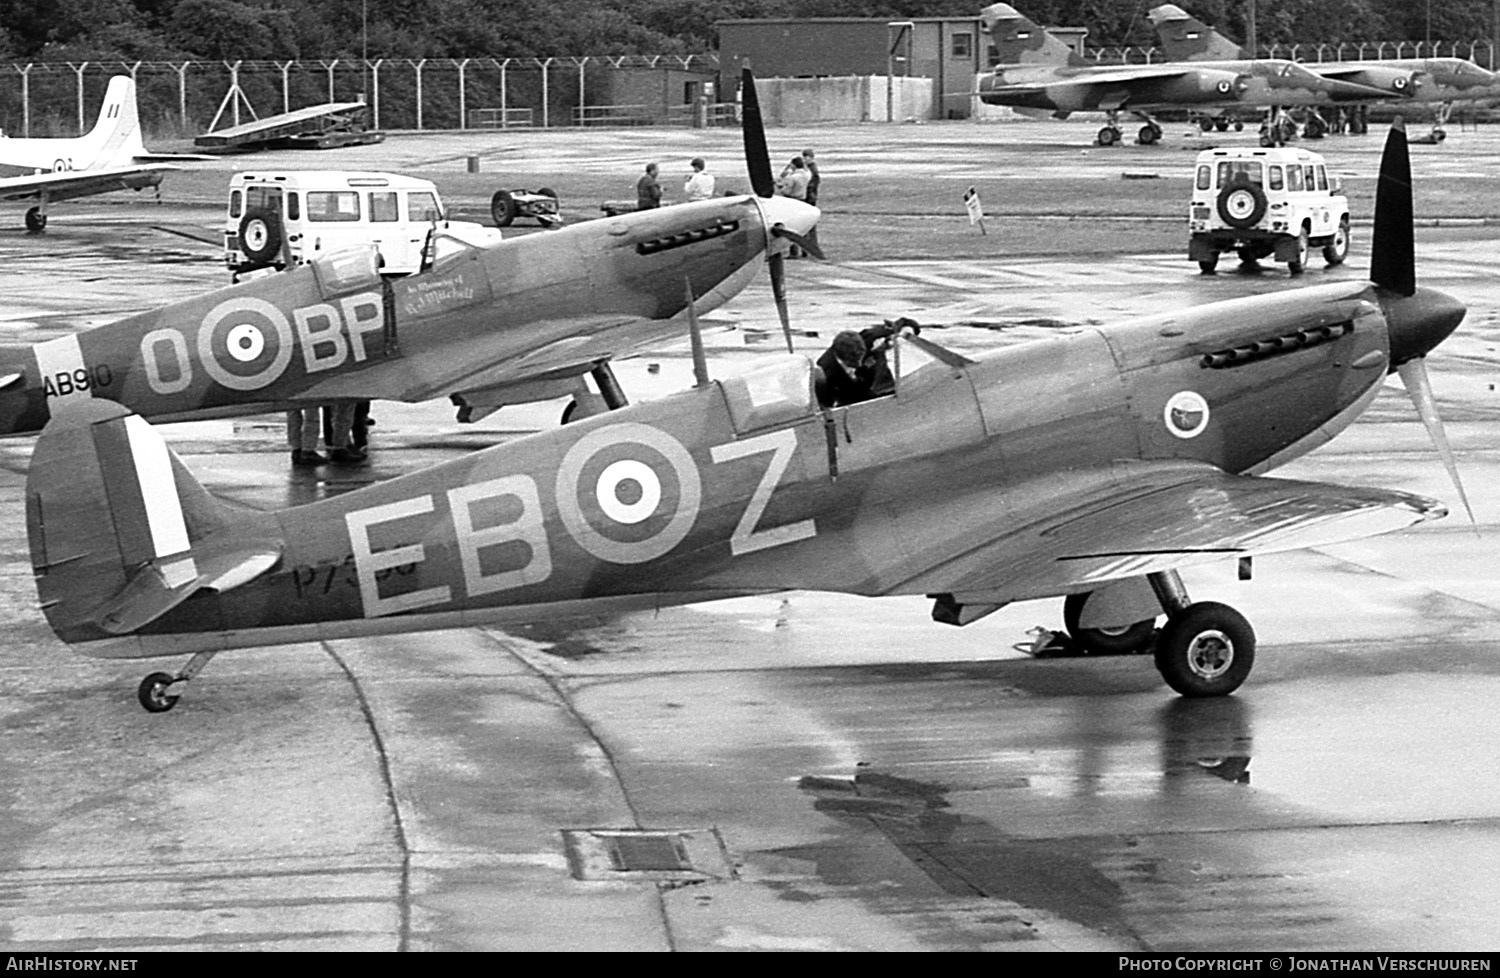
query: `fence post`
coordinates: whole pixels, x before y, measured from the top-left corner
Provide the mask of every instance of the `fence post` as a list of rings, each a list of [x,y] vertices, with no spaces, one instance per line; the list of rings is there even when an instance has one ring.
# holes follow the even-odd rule
[[[579,115],[580,121],[584,118],[586,106],[585,89],[586,84],[585,79],[585,65],[589,59],[586,56],[578,60],[578,74],[579,93],[578,97]]]
[[[29,63],[22,68],[16,69],[21,73],[22,96],[22,111],[23,115],[22,136],[30,136],[29,76],[33,65]]]
[[[550,127],[549,71],[549,66],[556,59],[549,57],[542,62],[542,95],[543,129]]]
[[[179,75],[179,108],[182,128],[186,131],[189,124],[186,93],[186,73],[192,62],[186,61],[179,67],[173,66]]]
[[[367,62],[371,72],[371,92],[373,119],[373,129],[380,130],[379,70],[384,58],[378,58],[372,63]]]
[[[297,62],[291,61],[283,63],[272,62],[280,69],[282,76],[283,102],[283,113],[290,113],[289,90],[289,74],[290,68]]]
[[[416,127],[419,131],[423,129],[423,97],[422,93],[423,67],[427,59],[423,58],[414,63],[415,79],[416,119]]]
[[[78,129],[80,136],[86,132],[85,123],[85,113],[83,75],[89,62],[85,61],[78,65],[68,64],[75,71],[77,83]]]
[[[512,59],[506,58],[500,62],[501,129],[508,128],[507,103],[507,83],[508,65]]]
[[[467,129],[466,88],[465,82],[466,68],[470,59],[465,58],[457,62],[458,72],[458,85],[460,120],[460,130]]]
[[[334,71],[339,59],[335,59],[331,62],[324,61],[320,62],[327,72],[328,78],[328,103],[336,102],[335,93]]]

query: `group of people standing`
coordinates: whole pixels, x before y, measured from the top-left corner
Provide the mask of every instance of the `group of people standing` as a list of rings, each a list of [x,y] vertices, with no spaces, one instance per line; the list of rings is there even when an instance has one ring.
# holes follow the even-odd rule
[[[329,463],[344,465],[356,465],[367,461],[367,430],[371,423],[369,415],[370,401],[358,401],[292,409],[287,412],[287,437],[291,450],[291,459],[294,467],[314,467]],[[320,437],[327,448],[327,454],[318,451]]]
[[[813,149],[804,149],[800,155],[791,159],[776,182],[775,194],[796,198],[813,205],[817,203],[821,178]],[[707,164],[702,157],[691,159],[691,169],[684,182],[683,190],[689,202],[706,200],[714,196],[716,183],[714,175],[707,172]],[[663,192],[659,177],[660,169],[657,161],[646,164],[644,173],[637,180],[637,210],[648,210],[663,206]]]

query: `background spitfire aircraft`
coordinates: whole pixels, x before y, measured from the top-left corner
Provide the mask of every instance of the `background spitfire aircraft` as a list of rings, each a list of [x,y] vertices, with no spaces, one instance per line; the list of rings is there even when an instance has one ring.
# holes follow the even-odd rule
[[[1305,63],[1303,67],[1324,77],[1362,84],[1385,92],[1385,101],[1409,99],[1434,105],[1434,135],[1440,138],[1453,103],[1461,100],[1500,97],[1500,87],[1494,74],[1469,61],[1456,58],[1428,58],[1319,63]],[[1152,9],[1149,14],[1167,57],[1176,61],[1203,62],[1222,62],[1255,56],[1173,4],[1165,4]]]
[[[994,73],[981,79],[979,95],[986,103],[1052,110],[1061,118],[1074,111],[1105,111],[1110,119],[1097,135],[1100,146],[1119,142],[1118,112],[1129,111],[1146,121],[1138,134],[1138,142],[1147,146],[1161,139],[1162,128],[1148,113],[1152,109],[1242,105],[1257,107],[1312,105],[1361,100],[1387,94],[1357,83],[1321,77],[1293,62],[1267,59],[1200,62],[1173,61],[1159,64],[1092,68],[1066,45],[1005,3],[996,3],[980,11],[982,29],[989,35],[1000,62]]]
[[[269,514],[233,509],[209,496],[143,419],[102,398],[64,404],[38,439],[25,486],[30,547],[41,605],[54,632],[86,655],[126,658],[194,653],[181,673],[148,675],[138,693],[147,710],[165,711],[212,655],[223,649],[621,610],[789,588],[934,596],[937,620],[964,625],[1012,601],[1062,594],[1074,639],[1096,651],[1140,651],[1152,641],[1156,616],[1167,613],[1154,658],[1167,683],[1186,696],[1227,695],[1245,679],[1254,658],[1255,635],[1241,614],[1217,602],[1190,603],[1176,570],[1215,559],[1318,545],[1393,529],[1446,512],[1436,502],[1403,493],[1265,478],[1260,474],[1324,443],[1354,421],[1398,368],[1446,460],[1452,461],[1431,403],[1423,357],[1461,322],[1464,306],[1414,283],[1410,180],[1403,132],[1391,132],[1378,186],[1371,283],[1344,282],[1206,305],[1104,328],[1085,327],[971,360],[915,337],[897,348],[895,394],[820,411],[809,358],[779,354],[715,383],[695,342],[696,388],[527,437],[318,503]]]
[[[111,77],[99,116],[91,132],[76,138],[0,138],[0,200],[35,199],[39,202],[25,213],[25,225],[32,233],[45,229],[49,202],[127,189],[138,190],[159,185],[165,171],[176,169],[167,161],[209,159],[201,156],[147,153],[143,145],[135,93],[135,82],[127,76]]]
[[[651,343],[687,336],[685,309],[710,310],[738,293],[758,272],[758,257],[766,255],[780,317],[787,326],[783,259],[791,240],[819,254],[809,239],[820,212],[802,201],[776,196],[754,86],[747,69],[743,109],[747,160],[754,192],[618,216],[450,253],[421,273],[389,280],[380,276],[373,248],[332,253],[310,263],[29,348],[0,350],[0,434],[37,430],[61,403],[106,396],[147,417],[176,420],[240,414],[288,405],[377,398],[411,402],[448,395],[460,406],[460,420],[475,420],[504,404],[557,397],[580,389],[580,377],[591,370],[609,407],[625,403],[607,361]]]

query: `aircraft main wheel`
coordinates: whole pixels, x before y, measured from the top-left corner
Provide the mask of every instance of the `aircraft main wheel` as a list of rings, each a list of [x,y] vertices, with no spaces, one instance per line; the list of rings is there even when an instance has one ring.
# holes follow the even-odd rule
[[[1144,653],[1148,649],[1155,634],[1155,618],[1117,628],[1084,628],[1079,625],[1082,612],[1090,593],[1069,595],[1065,597],[1063,612],[1065,629],[1074,642],[1091,654],[1102,655],[1119,655]]]
[[[1156,143],[1160,137],[1161,131],[1154,126],[1148,124],[1142,126],[1138,133],[1138,143],[1141,145],[1152,145]]]
[[[1233,127],[1237,133],[1238,132],[1243,131],[1244,125],[1243,120],[1235,120],[1233,123]]]
[[[1109,146],[1115,144],[1119,137],[1119,131],[1109,126],[1105,126],[1098,131],[1097,138],[1097,142],[1099,146]]]
[[[1253,629],[1241,614],[1229,606],[1215,602],[1197,602],[1170,618],[1156,642],[1155,660],[1158,670],[1167,684],[1178,693],[1187,697],[1207,697],[1228,695],[1238,688],[1249,674],[1254,661],[1255,639]]]
[[[1308,261],[1310,248],[1307,231],[1305,227],[1297,236],[1297,257],[1288,262],[1289,273],[1294,276],[1301,274],[1305,268]]]
[[[499,227],[509,227],[517,215],[519,209],[517,203],[508,191],[501,190],[496,192],[492,197],[491,208],[492,217]]]
[[[1206,133],[1211,131],[1215,128],[1216,122],[1213,118],[1205,116],[1200,118],[1198,122],[1200,130]]]
[[[276,212],[269,209],[257,208],[247,210],[239,226],[240,250],[249,262],[257,266],[267,265],[274,262],[282,249],[282,236],[279,217]]]
[[[1437,142],[1441,142],[1446,139],[1446,131],[1441,128],[1435,128],[1432,133],[1432,135]]]
[[[1343,263],[1348,253],[1350,246],[1349,225],[1347,219],[1343,219],[1334,235],[1333,240],[1323,247],[1323,255],[1328,265],[1333,266]]]
[[[47,222],[47,216],[41,213],[39,207],[32,207],[26,211],[24,218],[26,229],[32,233],[40,233],[45,229]]]
[[[138,698],[140,703],[149,712],[157,713],[169,711],[178,702],[179,696],[166,694],[166,689],[175,681],[175,677],[167,673],[158,672],[147,675],[138,688]]]

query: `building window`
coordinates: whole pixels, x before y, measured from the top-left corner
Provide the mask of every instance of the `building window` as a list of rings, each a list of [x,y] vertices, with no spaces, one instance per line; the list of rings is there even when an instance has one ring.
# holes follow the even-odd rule
[[[955,32],[952,36],[952,45],[951,49],[953,58],[972,58],[972,35],[968,32]]]

